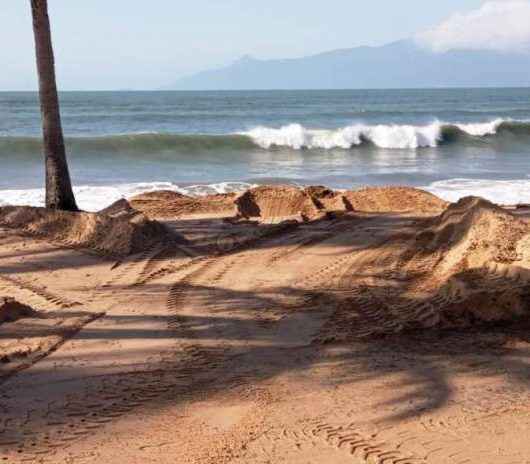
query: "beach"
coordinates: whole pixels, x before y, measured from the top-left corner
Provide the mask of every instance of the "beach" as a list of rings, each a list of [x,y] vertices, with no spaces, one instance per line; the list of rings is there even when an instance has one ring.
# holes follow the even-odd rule
[[[287,2],[158,2],[156,9],[128,3],[126,19],[117,1],[68,2],[34,0],[6,3],[1,31],[8,72],[0,73],[0,464],[530,464],[530,0],[470,0],[434,3],[426,10],[421,2]]]
[[[407,187],[374,187],[358,189],[334,189],[319,186],[263,185],[225,193],[206,192],[191,196],[175,189],[154,189],[129,195],[95,213],[55,212],[36,207],[6,206],[0,207],[0,294],[13,300],[0,300],[0,456],[5,462],[82,463],[345,463],[525,463],[530,453],[529,368],[528,316],[530,309],[530,209],[522,203],[503,207],[476,196],[450,202],[422,189]]]

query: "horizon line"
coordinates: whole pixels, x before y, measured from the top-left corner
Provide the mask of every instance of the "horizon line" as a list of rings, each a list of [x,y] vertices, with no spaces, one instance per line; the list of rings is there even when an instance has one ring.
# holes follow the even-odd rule
[[[404,90],[482,90],[487,89],[491,90],[526,89],[530,89],[530,85],[526,86],[491,86],[486,85],[477,87],[467,86],[440,86],[434,87],[430,86],[422,87],[378,87],[356,88],[264,88],[220,89],[197,89],[193,90],[187,89],[79,89],[59,90],[59,93],[162,93],[178,92],[183,93],[208,92],[224,92],[228,93],[241,92],[302,92],[307,91],[311,92],[316,91],[389,91]],[[40,90],[0,90],[0,93],[19,93],[38,94]]]

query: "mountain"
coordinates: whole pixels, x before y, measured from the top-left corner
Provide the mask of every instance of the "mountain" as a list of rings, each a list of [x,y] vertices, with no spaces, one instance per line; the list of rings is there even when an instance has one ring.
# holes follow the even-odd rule
[[[177,90],[235,90],[258,89],[316,89],[462,87],[493,87],[530,86],[530,53],[512,53],[493,51],[459,50],[437,53],[420,46],[413,40],[404,40],[378,47],[361,47],[337,50],[306,57],[293,59],[261,60],[246,56],[227,67],[205,71],[180,79],[169,88]]]

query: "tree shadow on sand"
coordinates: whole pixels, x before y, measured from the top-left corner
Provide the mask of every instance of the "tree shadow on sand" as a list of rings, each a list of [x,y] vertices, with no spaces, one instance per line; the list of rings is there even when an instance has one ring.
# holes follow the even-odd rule
[[[528,318],[509,323],[494,323],[441,329],[437,326],[427,329],[408,324],[407,316],[396,325],[392,320],[402,316],[391,312],[381,299],[368,310],[362,305],[364,295],[394,293],[392,278],[380,277],[377,288],[329,288],[271,287],[248,291],[198,284],[177,278],[178,293],[173,301],[171,289],[152,280],[142,285],[143,293],[168,294],[167,314],[155,317],[168,328],[151,330],[147,324],[153,315],[107,315],[108,326],[101,328],[89,324],[74,337],[76,341],[175,340],[174,349],[160,354],[150,346],[130,354],[135,363],[111,374],[83,372],[83,367],[65,365],[57,381],[62,393],[29,420],[25,410],[13,410],[0,425],[0,445],[9,452],[25,453],[29,448],[44,449],[53,437],[62,435],[66,444],[90,433],[90,427],[98,427],[141,408],[150,411],[161,410],[201,398],[222,395],[235,386],[259,387],[283,375],[311,377],[313,382],[325,388],[374,382],[392,382],[392,397],[381,406],[381,421],[393,423],[441,410],[456,399],[454,379],[463,374],[478,381],[493,379],[502,381],[503,388],[510,390],[509,401],[515,403],[530,392],[530,322]],[[0,405],[8,412],[10,399],[26,378],[33,380],[19,393],[31,395],[55,387],[38,383],[44,379],[53,379],[56,371],[46,372],[37,366],[0,386],[0,394],[8,395]],[[274,240],[260,236],[214,256],[230,256],[248,247],[273,247]],[[400,229],[404,220],[388,216],[388,225],[403,240],[410,237]],[[424,301],[401,297],[400,308],[423,307]],[[116,353],[91,351],[84,359],[111,359]],[[1,273],[16,273],[28,268],[7,265],[0,268]],[[109,290],[126,293],[130,286],[115,284]],[[352,250],[365,245],[359,240],[351,239]],[[60,365],[66,355],[54,353],[54,361]],[[335,233],[345,224],[337,223],[337,230],[326,225],[325,231]],[[62,317],[76,317],[76,312],[60,311]],[[508,397],[501,390],[496,397],[503,402]],[[38,330],[33,328],[28,337],[40,337]],[[400,243],[389,239],[384,242],[399,248]],[[0,329],[0,339],[12,336]],[[371,246],[378,249],[382,242],[375,241]],[[314,373],[325,368],[325,377]],[[197,309],[193,313],[185,309],[190,305]],[[77,435],[66,433],[72,429],[79,431]],[[37,255],[30,266],[40,260]],[[358,275],[351,279],[370,277]],[[214,250],[206,246],[200,250]],[[334,330],[335,337],[327,336]]]

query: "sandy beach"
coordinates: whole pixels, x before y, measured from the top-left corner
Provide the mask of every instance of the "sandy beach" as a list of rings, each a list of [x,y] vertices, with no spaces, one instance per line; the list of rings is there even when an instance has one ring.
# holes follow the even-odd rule
[[[421,190],[403,187],[369,188],[357,191],[335,191],[320,187],[305,188],[263,186],[241,193],[192,197],[170,191],[151,192],[118,202],[98,213],[69,213],[19,206],[0,207],[0,344],[0,462],[62,463],[335,464],[346,462],[392,464],[436,463],[525,464],[530,457],[530,209],[524,206],[502,207],[472,196],[451,204]]]

